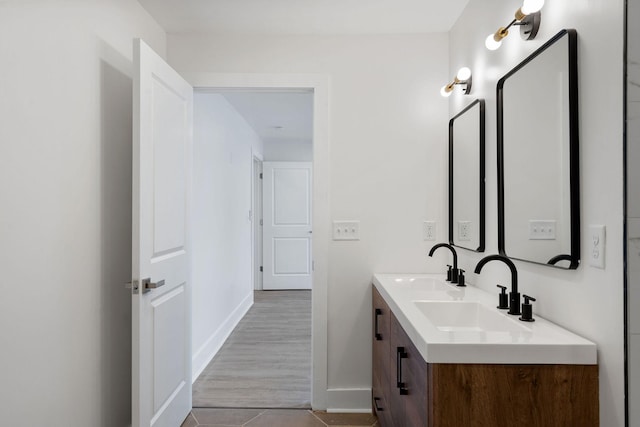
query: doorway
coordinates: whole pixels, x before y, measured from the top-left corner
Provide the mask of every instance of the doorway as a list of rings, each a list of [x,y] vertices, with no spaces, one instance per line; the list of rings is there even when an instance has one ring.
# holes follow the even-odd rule
[[[254,151],[252,154],[252,212],[251,217],[253,226],[252,229],[253,248],[252,253],[253,256],[252,265],[254,290],[258,291],[263,289],[262,278],[262,258],[263,236],[262,232],[263,222],[263,188],[262,184],[263,174],[263,155]]]
[[[243,137],[249,142],[245,142],[245,153],[247,146],[251,146],[251,155],[248,164],[249,173],[247,174],[250,179],[246,183],[252,188],[251,195],[249,199],[251,208],[248,213],[248,220],[251,224],[247,227],[250,231],[251,250],[250,257],[253,261],[250,268],[251,278],[250,283],[251,287],[248,298],[242,300],[229,316],[217,325],[215,333],[218,343],[218,348],[210,347],[214,356],[224,351],[227,343],[234,342],[237,337],[233,334],[242,335],[247,329],[243,332],[242,328],[243,322],[264,327],[270,323],[264,320],[257,320],[252,312],[256,307],[258,312],[265,307],[274,305],[274,300],[273,295],[267,295],[266,292],[262,295],[258,294],[262,283],[262,272],[258,270],[259,261],[264,254],[259,249],[264,245],[260,245],[260,240],[262,236],[260,228],[260,207],[264,201],[259,198],[260,191],[260,187],[264,181],[258,179],[264,162],[270,159],[267,155],[269,151],[265,148],[262,153],[251,138],[245,134]],[[320,394],[311,392],[311,385],[317,386],[318,384],[311,379],[317,374],[311,371],[311,336],[309,336],[308,344],[307,371],[306,377],[308,392],[306,402],[301,405],[289,404],[274,406],[272,407],[307,407],[311,406],[318,409],[324,409],[323,394],[326,394],[326,384]],[[234,148],[227,147],[226,151],[215,153],[223,160],[223,164],[219,164],[216,169],[223,169],[236,170],[243,167],[243,160],[240,160],[240,155],[236,152]],[[307,305],[306,313],[303,314],[308,317],[308,323],[309,335],[311,335],[312,324],[311,305],[314,304],[326,305],[326,291],[322,285],[320,285],[319,300],[317,302],[315,294],[312,299],[309,295],[303,303]],[[278,304],[293,304],[298,303],[306,298],[298,298],[303,294],[297,293],[285,292],[280,296]],[[202,88],[196,91],[196,105],[194,110],[196,119],[202,114],[199,111],[197,99],[200,94],[211,94],[215,90],[208,88],[204,90]],[[202,338],[197,335],[201,332],[196,324],[200,319],[194,308],[194,341]],[[249,337],[249,343],[255,343],[261,338],[268,336],[268,331],[263,329],[259,336]],[[290,311],[300,313],[299,309],[289,310],[284,309],[280,306],[274,311],[280,315],[280,327],[282,327],[282,313]],[[246,403],[239,406],[242,407],[269,407],[269,404],[259,403]],[[240,368],[235,370],[234,378],[241,378],[243,373],[247,373],[246,369]],[[194,304],[198,303],[196,300],[199,294],[198,285],[194,280],[195,285],[194,290]],[[295,325],[305,323],[302,321],[293,321],[289,320],[284,321],[284,325]],[[234,95],[245,89],[235,88],[228,88]],[[314,275],[314,283],[315,281],[315,274],[311,270],[311,266],[313,261],[309,256],[309,273]],[[322,349],[325,354],[320,356],[320,361],[326,360],[326,344]],[[229,401],[225,403],[214,403],[215,406],[230,406]],[[220,133],[221,129],[210,129],[209,136],[217,132]],[[201,401],[197,402],[194,395],[194,406],[204,406]],[[318,401],[320,405],[312,401],[311,395],[319,397]],[[240,356],[237,354],[230,358],[237,360],[242,359],[242,352]],[[194,130],[194,145],[197,145],[198,136]],[[255,360],[244,359],[247,364],[255,364]],[[194,362],[194,378],[200,373],[196,371],[197,366]],[[224,186],[234,185],[229,180],[225,180]],[[287,352],[278,352],[281,360]],[[310,193],[311,198],[315,197],[315,187]],[[317,148],[309,146],[309,152],[312,153]],[[267,350],[263,350],[264,359],[267,359]],[[247,395],[248,389],[240,392],[241,395]],[[276,89],[268,89],[261,92],[272,92]],[[310,92],[313,96],[313,91],[306,87],[305,91]],[[310,119],[311,124],[315,121],[313,114]],[[194,342],[194,349],[198,349],[198,343]],[[227,381],[226,386],[230,387],[234,385]],[[284,150],[290,155],[294,150]],[[226,252],[233,251],[233,247],[229,247]],[[230,372],[234,371],[227,366],[226,371]],[[225,117],[224,121],[228,124],[229,117]],[[228,200],[222,200],[222,205],[225,205]],[[320,325],[320,328],[326,329],[326,325]],[[323,364],[326,370],[326,362],[320,364],[320,368]],[[297,159],[277,159],[286,161]],[[295,92],[301,92],[301,89],[295,89]],[[198,388],[194,383],[194,392]],[[214,110],[209,110],[209,116]],[[198,159],[197,151],[194,156]],[[222,130],[222,134],[225,134],[226,130]],[[231,395],[229,389],[226,394]],[[194,249],[197,250],[197,245],[194,245]],[[200,350],[195,353],[203,353]],[[314,355],[314,367],[315,365],[315,353]],[[218,382],[224,384],[223,380]],[[313,100],[312,105],[317,101]],[[216,109],[216,114],[220,112]],[[237,325],[236,331],[233,329]],[[195,198],[199,197],[196,193]],[[219,98],[216,102],[220,102]],[[324,258],[321,254],[320,258]]]

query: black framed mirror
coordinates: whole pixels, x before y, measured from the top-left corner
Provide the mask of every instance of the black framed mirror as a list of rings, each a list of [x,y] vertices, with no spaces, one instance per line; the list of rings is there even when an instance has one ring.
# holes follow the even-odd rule
[[[483,252],[485,244],[485,101],[478,98],[466,107],[449,121],[449,241],[451,245],[478,252]]]
[[[561,31],[500,79],[497,85],[498,167],[498,243],[500,253],[510,258],[567,269],[576,269],[580,263],[579,160],[577,32],[571,28]]]

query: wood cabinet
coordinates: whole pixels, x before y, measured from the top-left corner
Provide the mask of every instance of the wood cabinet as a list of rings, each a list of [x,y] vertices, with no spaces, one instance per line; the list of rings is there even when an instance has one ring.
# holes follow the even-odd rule
[[[501,427],[525,426],[530,427],[595,427],[599,426],[598,391],[598,365],[511,365],[489,364],[430,364],[425,362],[380,294],[374,287],[373,292],[373,318],[374,326],[373,349],[373,406],[381,427]]]
[[[382,425],[390,427],[402,427],[402,424],[397,423],[391,416],[390,405],[390,400],[393,391],[391,381],[393,379],[391,375],[391,354],[390,339],[391,311],[378,292],[374,288],[373,304],[374,308],[373,313],[374,330],[373,345],[373,407]]]

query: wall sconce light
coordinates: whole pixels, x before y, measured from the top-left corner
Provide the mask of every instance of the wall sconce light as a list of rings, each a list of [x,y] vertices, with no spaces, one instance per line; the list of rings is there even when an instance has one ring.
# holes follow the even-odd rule
[[[509,28],[514,25],[520,26],[520,31],[521,37],[525,40],[531,40],[536,37],[540,24],[541,17],[539,12],[544,4],[544,0],[524,0],[523,4],[515,13],[514,19],[505,27],[500,27],[495,33],[491,34],[486,38],[485,45],[488,50],[497,50],[501,45],[503,40],[509,33]]]
[[[457,85],[462,85],[464,95],[465,94],[469,94],[471,89],[472,83],[472,75],[471,70],[467,67],[463,67],[459,69],[457,74],[454,78],[453,82],[442,87],[440,92],[443,97],[447,97],[451,95],[456,84]]]

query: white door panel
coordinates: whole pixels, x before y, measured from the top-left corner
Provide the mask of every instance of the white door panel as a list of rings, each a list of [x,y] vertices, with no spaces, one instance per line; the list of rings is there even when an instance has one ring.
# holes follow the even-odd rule
[[[137,67],[134,85],[133,185],[133,284],[132,300],[133,314],[132,407],[134,427],[175,427],[180,425],[191,409],[191,331],[189,221],[192,109],[193,89],[140,39],[134,42],[134,61]],[[156,284],[165,283],[155,289],[145,290],[142,282],[146,277]]]
[[[264,266],[263,289],[311,289],[312,283],[312,217],[312,170],[310,162],[263,162],[263,194],[264,214],[263,241],[264,245],[263,258]]]
[[[307,275],[311,273],[309,263],[311,255],[310,248],[310,238],[281,238],[273,238],[273,255],[274,275]]]

